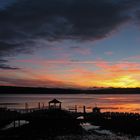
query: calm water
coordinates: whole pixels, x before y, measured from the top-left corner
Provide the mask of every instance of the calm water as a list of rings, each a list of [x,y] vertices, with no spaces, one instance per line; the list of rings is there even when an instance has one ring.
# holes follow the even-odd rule
[[[5,94],[1,94],[0,97],[0,104],[1,106],[5,106],[9,108],[25,108],[25,103],[27,102],[31,108],[34,107],[38,107],[38,102],[45,105],[46,106],[48,105],[48,101],[52,100],[54,97],[62,102],[62,107],[65,108],[70,108],[75,106],[76,104],[78,108],[78,111],[82,111],[83,106],[85,105],[87,109],[87,111],[91,111],[93,107],[97,106],[102,108],[101,112],[102,111],[111,111],[116,112],[114,111],[125,112],[135,112],[140,113],[140,95],[133,94],[125,95],[116,94],[118,95],[102,95],[80,94],[76,95],[72,94],[64,95],[65,94],[54,95],[48,94],[50,95],[39,95],[31,94],[25,95],[21,94],[19,95],[15,94],[13,95]]]

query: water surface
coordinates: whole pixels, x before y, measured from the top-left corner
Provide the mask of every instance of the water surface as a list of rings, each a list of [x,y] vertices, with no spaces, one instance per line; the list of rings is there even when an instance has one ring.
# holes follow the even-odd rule
[[[84,104],[86,107],[87,111],[91,111],[93,107],[97,106],[102,108],[102,110],[101,111],[126,112],[140,113],[140,95],[136,94],[124,94],[126,95],[118,94],[115,95],[111,94],[108,95],[104,94],[100,95],[94,94],[56,94],[55,95],[49,94],[38,94],[40,95],[34,94],[10,94],[1,94],[0,97],[0,106],[4,106],[10,108],[14,108],[21,109],[25,108],[25,103],[28,103],[29,108],[35,107],[39,107],[38,106],[39,101],[42,107],[43,103],[46,107],[48,104],[48,102],[54,98],[55,98],[61,101],[62,103],[62,107],[67,109],[77,105],[78,109],[78,111],[82,111]]]

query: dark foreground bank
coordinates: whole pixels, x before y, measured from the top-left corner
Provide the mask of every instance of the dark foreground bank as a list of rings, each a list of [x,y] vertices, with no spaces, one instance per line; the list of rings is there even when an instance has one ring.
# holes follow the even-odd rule
[[[72,113],[68,111],[60,109],[48,109],[44,110],[40,110],[28,113],[22,114],[21,114],[15,111],[5,110],[1,110],[0,119],[0,125],[1,129],[0,134],[0,140],[74,140],[79,139],[83,140],[87,139],[92,140],[96,139],[96,140],[100,139],[105,140],[103,139],[112,140],[116,139],[120,140],[124,140],[130,139],[134,140],[134,137],[139,136],[140,136],[140,115],[138,114],[130,114],[114,113],[110,114],[106,113],[95,112],[83,114],[84,119],[77,119],[78,113]],[[102,128],[110,130],[120,134],[119,135],[119,136],[114,133],[110,135],[97,133],[97,132],[93,130],[87,131],[80,125],[83,123],[87,123],[85,122],[89,122],[94,125],[100,125]],[[25,120],[29,122],[29,123],[20,126],[20,125],[12,127],[8,129],[2,129],[6,125],[12,122],[14,121],[12,120]],[[124,136],[126,135],[132,135],[130,136]]]
[[[24,119],[29,121],[29,123],[25,125],[18,127],[13,128],[6,130],[1,130],[0,133],[0,139],[2,140],[6,139],[5,140],[9,139],[10,140],[24,140],[29,139],[33,140],[44,139],[53,139],[57,136],[60,135],[77,134],[81,134],[84,132],[81,126],[80,127],[80,122],[73,117],[70,113],[64,110],[56,109],[52,109],[48,110],[44,110],[44,112],[37,111],[29,114],[28,115],[24,114],[25,115],[20,115],[20,119]],[[1,123],[1,127],[4,126],[4,122],[2,120]],[[19,115],[17,114],[16,113],[17,117],[16,119],[18,120]],[[10,120],[7,122],[8,124],[10,121]],[[12,123],[12,118],[11,120]],[[10,115],[10,112],[9,113]],[[6,125],[6,122],[5,123]]]

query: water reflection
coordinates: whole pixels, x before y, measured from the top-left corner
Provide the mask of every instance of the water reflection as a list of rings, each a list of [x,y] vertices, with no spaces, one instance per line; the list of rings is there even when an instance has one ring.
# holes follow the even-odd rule
[[[34,108],[38,107],[38,102],[42,103],[41,104],[41,105],[48,106],[48,101],[49,101],[54,98],[56,98],[61,101],[62,101],[62,106],[65,108],[70,108],[68,107],[77,105],[78,109],[78,111],[82,111],[85,104],[87,111],[92,111],[92,108],[96,106],[101,107],[102,110],[101,111],[124,112],[135,112],[140,113],[140,95],[133,94],[125,95],[120,94],[114,95],[105,95],[81,94],[73,95],[75,94],[71,94],[63,95],[65,94],[57,95],[59,94],[51,95],[52,94],[44,95],[31,94],[25,95],[16,95],[18,94],[11,95],[5,94],[7,95],[1,94],[0,97],[0,106],[4,105],[4,106],[12,108],[24,109],[25,107],[25,103],[28,103],[28,106],[31,108],[35,107]]]
[[[16,122],[13,122],[7,125],[3,128],[1,129],[4,130],[5,130],[16,127],[19,127],[19,121],[14,121]],[[20,126],[30,123],[28,121],[24,120],[20,120]],[[14,123],[15,123],[15,124],[14,125]]]

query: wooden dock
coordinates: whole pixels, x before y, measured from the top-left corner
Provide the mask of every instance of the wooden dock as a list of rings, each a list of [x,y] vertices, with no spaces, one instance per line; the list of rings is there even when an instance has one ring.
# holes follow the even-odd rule
[[[83,122],[93,122],[97,125],[101,125],[113,127],[120,125],[119,127],[124,127],[122,126],[128,125],[129,127],[130,123],[132,125],[134,124],[135,127],[139,128],[140,124],[140,114],[136,113],[132,113],[108,112],[102,112],[101,113],[100,108],[96,107],[93,108],[92,112],[86,112],[86,106],[83,106],[83,111],[79,113],[76,105],[67,109],[62,107],[59,101],[54,100],[54,104],[51,102],[50,106],[41,105],[41,103],[38,103],[38,107],[36,108],[30,108],[28,104],[29,103],[25,103],[25,108],[23,109],[16,109],[0,108],[0,128],[6,124],[8,124],[11,122],[13,122],[13,127],[20,127],[21,125],[21,121],[33,122],[31,121],[37,119],[37,121],[42,119],[41,117],[48,119],[47,116],[50,110],[56,111],[61,110],[68,113],[72,116],[72,118],[76,119],[82,123]],[[59,103],[58,105],[56,104]],[[81,119],[82,118],[84,119]],[[19,125],[16,125],[17,124]]]

